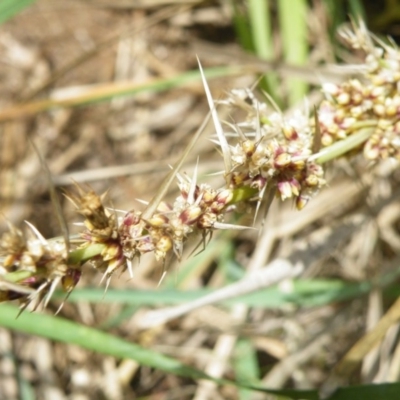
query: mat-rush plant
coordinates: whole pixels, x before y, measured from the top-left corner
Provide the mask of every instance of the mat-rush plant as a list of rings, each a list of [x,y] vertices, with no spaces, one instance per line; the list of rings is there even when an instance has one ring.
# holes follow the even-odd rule
[[[19,299],[24,309],[31,302],[34,308],[43,301],[46,305],[59,283],[68,294],[75,288],[83,272],[83,265],[88,261],[102,273],[107,282],[116,271],[127,269],[132,275],[132,261],[145,253],[153,252],[157,260],[164,260],[171,251],[180,259],[185,241],[191,236],[201,235],[204,246],[216,229],[241,229],[246,228],[224,222],[226,215],[241,203],[252,203],[258,209],[263,199],[268,203],[274,194],[282,200],[292,199],[300,211],[325,184],[323,164],[327,161],[349,154],[362,154],[367,160],[375,162],[390,157],[400,159],[400,52],[393,43],[386,44],[368,32],[363,24],[341,30],[341,36],[351,48],[365,53],[365,63],[353,67],[354,76],[340,84],[325,83],[321,86],[326,98],[312,113],[306,108],[297,110],[291,118],[285,118],[279,110],[270,112],[266,103],[258,100],[250,90],[233,90],[227,98],[220,102],[245,112],[245,119],[234,124],[225,123],[230,132],[224,132],[203,74],[203,82],[216,131],[216,140],[224,159],[224,185],[217,189],[197,182],[197,171],[192,178],[178,172],[179,165],[171,172],[164,186],[143,211],[131,210],[121,216],[104,206],[104,195],[99,196],[89,188],[77,187],[76,193],[66,195],[85,220],[80,242],[71,251],[67,234],[64,241],[54,239],[46,240],[31,223],[26,234],[13,226],[1,237],[0,246],[2,259],[0,289],[0,301]],[[180,193],[172,205],[161,200],[174,176],[178,181]],[[180,166],[187,154],[188,150],[181,158]]]

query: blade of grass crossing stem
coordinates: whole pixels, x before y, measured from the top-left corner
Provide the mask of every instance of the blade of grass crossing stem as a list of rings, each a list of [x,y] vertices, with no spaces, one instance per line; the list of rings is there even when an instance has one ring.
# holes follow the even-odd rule
[[[222,379],[213,379],[201,371],[184,364],[178,360],[122,339],[118,337],[59,317],[36,313],[23,313],[17,319],[18,308],[11,305],[0,305],[0,326],[28,334],[34,335],[61,342],[78,345],[88,350],[122,359],[132,359],[142,365],[157,369],[175,375],[190,378],[195,380],[200,379],[212,380],[218,384],[233,385],[237,387],[249,387],[259,391],[281,395],[288,395],[294,399],[307,399],[314,400],[318,399],[316,391],[280,390],[270,390],[261,386],[250,386],[248,382],[243,383]]]
[[[349,136],[345,139],[339,141],[323,149],[318,153],[311,156],[311,159],[315,159],[318,163],[322,164],[332,160],[352,150],[366,141],[374,132],[374,128],[364,128],[354,134]]]
[[[133,292],[130,290],[119,290],[109,289],[104,295],[104,289],[94,288],[87,288],[83,289],[75,289],[71,294],[69,298],[69,302],[73,303],[85,301],[97,304],[121,304],[147,306],[174,305],[180,304],[196,300],[213,292],[211,289],[202,289],[186,291],[171,289],[151,290],[145,291],[137,290]],[[336,285],[332,284],[332,288],[324,291],[320,290],[313,292],[307,292],[303,293],[296,290],[298,283],[296,281],[293,293],[286,294],[276,287],[269,288],[228,300],[224,304],[234,305],[240,303],[253,307],[273,308],[278,309],[290,305],[296,305],[305,307],[320,306],[338,300],[345,300],[360,295],[360,287],[351,287],[335,288]],[[65,294],[61,292],[56,292],[53,298],[61,300]],[[172,287],[173,279],[170,284]]]
[[[306,65],[308,57],[308,38],[307,19],[308,5],[306,0],[281,0],[277,2],[278,6],[280,27],[284,59],[289,65]],[[288,78],[286,84],[288,95],[288,101],[289,105],[294,105],[303,99],[307,92],[308,88],[307,84],[302,80],[294,78]]]
[[[255,52],[261,59],[270,60],[270,61],[275,59],[275,54],[272,37],[272,27],[269,10],[269,0],[248,0],[249,20],[250,26]],[[264,88],[279,105],[281,105],[281,100],[278,94],[279,84],[277,74],[269,73],[265,78]]]
[[[109,355],[121,359],[132,359],[140,364],[158,369],[171,374],[195,379],[209,379],[221,384],[228,384],[250,389],[297,399],[319,400],[318,392],[314,390],[270,390],[259,385],[245,382],[212,379],[201,371],[186,365],[171,357],[165,356],[157,352],[140,346],[104,332],[58,317],[35,313],[24,313],[17,318],[18,308],[8,304],[0,305],[0,326],[28,334],[34,335],[61,342],[77,345],[101,354]],[[400,387],[400,383],[393,384],[371,385],[355,387],[341,388],[328,400],[374,400],[378,399],[397,400]]]
[[[257,382],[259,378],[260,371],[259,371],[256,352],[252,344],[249,340],[245,339],[241,339],[237,341],[235,348],[234,364],[234,368],[236,380],[243,382]],[[239,400],[250,400],[252,395],[253,391],[244,388],[239,390]]]
[[[0,305],[0,326],[66,343],[75,344],[98,353],[105,354],[119,358],[127,358],[132,359],[143,365],[155,368],[177,375],[184,376],[195,379],[204,378],[208,377],[200,371],[190,367],[173,358],[165,356],[157,352],[142,347],[136,344],[128,342],[116,336],[58,317],[35,313],[23,313],[17,319],[18,308],[10,305]]]
[[[315,307],[355,298],[365,295],[374,287],[385,287],[385,294],[387,298],[398,297],[400,290],[392,285],[399,275],[399,272],[388,280],[386,275],[377,282],[366,281],[358,283],[348,283],[337,280],[293,280],[293,289],[289,294],[276,286],[268,288],[249,294],[230,299],[223,304],[234,305],[240,303],[250,307],[276,309],[289,306],[310,307]],[[84,301],[94,303],[104,303],[123,304],[135,306],[146,306],[175,305],[196,300],[211,293],[211,289],[188,290],[182,291],[173,286],[173,276],[165,289],[156,290],[121,290],[109,289],[105,295],[102,288],[93,288],[77,289],[72,292],[69,298],[70,303]],[[56,292],[54,298],[61,300],[65,294],[61,292]],[[183,281],[179,281],[180,286]],[[388,287],[389,283],[393,286]]]
[[[29,6],[37,0],[1,0],[0,3],[0,24],[4,23],[6,21],[14,16],[18,13],[25,8]]]

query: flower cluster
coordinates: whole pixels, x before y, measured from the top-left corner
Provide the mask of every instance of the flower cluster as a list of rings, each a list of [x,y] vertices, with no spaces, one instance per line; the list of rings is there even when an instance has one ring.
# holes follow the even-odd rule
[[[222,223],[225,210],[233,196],[232,191],[227,189],[214,190],[206,184],[199,185],[194,181],[180,177],[179,187],[180,193],[173,205],[161,203],[154,215],[147,219],[143,219],[141,212],[128,212],[122,219],[119,230],[124,254],[130,261],[134,257],[149,252],[154,252],[156,259],[164,259],[171,248],[179,259],[182,254],[184,241],[193,233],[200,233],[204,239],[214,229],[227,227]]]
[[[375,160],[391,157],[400,159],[400,52],[393,46],[386,45],[373,37],[362,26],[353,31],[345,30],[341,34],[353,48],[363,50],[366,54],[365,63],[359,66],[360,78],[353,77],[340,84],[325,83],[322,89],[326,96],[316,111],[311,114],[308,109],[295,111],[291,117],[285,117],[279,110],[270,112],[266,102],[259,101],[250,90],[234,90],[223,103],[245,114],[243,119],[233,124],[227,122],[230,132],[224,132],[215,110],[207,84],[203,79],[225,165],[225,184],[217,189],[197,182],[197,171],[191,178],[186,175],[175,174],[178,179],[179,195],[171,204],[159,201],[142,211],[134,210],[126,212],[121,216],[114,210],[107,209],[103,202],[106,195],[98,196],[93,190],[77,187],[77,193],[67,196],[84,219],[84,227],[78,247],[70,251],[68,241],[45,240],[30,223],[29,238],[13,226],[0,240],[0,255],[2,262],[0,269],[0,301],[20,299],[24,307],[34,301],[36,306],[44,298],[46,303],[59,283],[69,294],[79,281],[84,263],[88,260],[108,281],[116,271],[128,269],[132,276],[132,260],[152,251],[157,260],[164,260],[172,251],[180,260],[185,241],[196,234],[204,242],[217,229],[242,229],[243,227],[228,224],[224,221],[227,213],[239,202],[261,202],[266,192],[275,193],[282,200],[293,199],[298,209],[302,209],[313,196],[326,184],[321,156],[360,132],[364,135],[351,149],[346,148],[340,153],[335,153],[335,157],[351,150],[353,154],[361,150],[367,160]]]
[[[103,204],[104,196],[98,196],[91,188],[86,191],[78,187],[78,194],[71,194],[66,197],[75,205],[77,212],[85,217],[84,224],[85,228],[81,235],[80,245],[75,253],[92,248],[96,250],[88,257],[81,257],[81,261],[76,264],[74,251],[68,255],[65,243],[45,240],[33,226],[34,238],[26,239],[22,232],[14,228],[2,236],[0,243],[0,255],[3,259],[2,266],[2,275],[12,276],[14,284],[8,281],[8,287],[1,291],[0,301],[10,300],[20,298],[25,306],[34,300],[36,307],[47,293],[49,299],[59,282],[68,293],[74,288],[80,279],[83,262],[87,259],[108,281],[117,270],[128,268],[132,275],[132,260],[152,251],[156,258],[164,260],[171,249],[180,259],[183,249],[183,244],[189,235],[199,232],[204,240],[213,229],[222,229],[232,227],[223,223],[224,212],[232,198],[232,191],[228,189],[214,190],[204,184],[200,185],[186,177],[179,176],[180,194],[172,205],[161,203],[155,213],[148,218],[144,218],[142,212],[130,211],[118,219],[114,211],[109,211]]]
[[[28,224],[31,229],[27,233],[29,237],[16,228],[10,225],[10,230],[3,235],[0,241],[0,254],[2,258],[1,275],[11,274],[13,281],[6,280],[2,282],[4,287],[0,294],[0,301],[21,299],[23,308],[33,301],[35,308],[48,295],[44,302],[47,303],[56,287],[60,282],[65,291],[70,292],[77,284],[81,275],[81,270],[68,261],[68,252],[65,243],[55,240],[46,240],[32,225]]]
[[[342,30],[341,35],[350,46],[355,49],[360,49],[366,53],[365,63],[359,67],[362,76],[359,80],[354,78],[340,84],[325,83],[322,87],[323,91],[326,95],[326,100],[320,105],[318,114],[323,146],[329,146],[335,142],[344,139],[363,127],[372,127],[374,132],[363,146],[363,152],[366,159],[371,160],[384,159],[390,157],[400,159],[400,53],[396,47],[384,43],[371,35],[362,26],[354,32],[348,29]]]
[[[68,195],[67,197],[74,205],[78,213],[85,217],[84,223],[85,229],[81,236],[83,242],[79,248],[86,248],[92,245],[101,245],[101,249],[100,253],[90,259],[93,266],[100,271],[104,273],[104,276],[110,276],[117,268],[126,265],[119,241],[119,234],[117,228],[117,219],[114,213],[112,213],[105,209],[103,202],[105,195],[99,197],[91,188],[86,192],[77,185],[78,195]]]
[[[316,141],[314,131],[310,123],[309,113],[298,110],[292,118],[284,118],[280,112],[274,112],[269,114],[265,103],[259,102],[249,90],[234,90],[229,98],[224,103],[243,109],[247,112],[246,120],[236,125],[234,138],[240,140],[230,147],[232,161],[231,186],[235,188],[243,186],[249,186],[256,189],[262,194],[267,184],[277,188],[277,195],[283,200],[294,197],[297,209],[302,209],[307,203],[310,197],[315,193],[325,184],[322,167],[309,157],[315,152]]]
[[[371,35],[362,24],[353,30],[343,28],[341,35],[351,48],[365,51],[365,62],[352,69],[358,71],[359,78],[353,77],[340,84],[324,83],[321,88],[326,97],[312,116],[308,110],[298,110],[288,119],[279,111],[268,112],[267,104],[258,100],[250,90],[233,90],[228,98],[220,102],[245,112],[245,116],[242,122],[235,123],[229,151],[232,162],[232,170],[225,172],[231,176],[231,185],[233,189],[243,186],[248,186],[258,189],[261,198],[266,186],[276,187],[277,195],[283,200],[294,197],[297,209],[302,209],[311,197],[317,193],[325,184],[323,167],[317,162],[319,152],[338,142],[342,141],[363,129],[369,129],[370,133],[361,146],[364,157],[373,161],[390,157],[400,159],[400,51],[393,45],[388,45]],[[352,148],[352,154],[360,150]]]

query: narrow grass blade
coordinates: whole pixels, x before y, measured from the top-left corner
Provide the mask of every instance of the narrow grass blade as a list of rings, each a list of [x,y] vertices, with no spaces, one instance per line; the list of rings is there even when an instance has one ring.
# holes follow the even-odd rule
[[[229,305],[244,304],[250,307],[271,308],[278,308],[296,305],[300,307],[315,307],[352,299],[365,295],[373,288],[385,288],[385,294],[390,299],[400,296],[400,290],[395,283],[400,275],[400,267],[395,270],[383,275],[376,282],[366,281],[358,283],[349,283],[339,280],[311,279],[313,280],[301,279],[293,280],[293,290],[289,293],[285,292],[276,287],[272,287],[247,295],[239,296],[223,303]],[[120,290],[109,289],[105,296],[102,288],[75,289],[68,300],[72,302],[84,301],[96,303],[122,303],[128,305],[143,306],[175,305],[192,301],[211,293],[211,289],[186,290],[182,291],[177,289],[198,266],[193,260],[197,259],[199,263],[209,263],[210,259],[216,257],[216,252],[223,247],[220,242],[216,240],[216,245],[210,244],[203,253],[190,259],[190,263],[182,267],[177,276],[171,276],[166,279],[166,288],[158,290]],[[56,292],[55,297],[62,299],[65,294]]]
[[[327,400],[398,400],[400,391],[400,384],[398,381],[397,383],[379,384],[369,384],[357,386],[342,388],[338,389],[334,394],[330,396]]]
[[[285,62],[291,65],[306,65],[308,57],[308,38],[307,19],[308,5],[306,0],[281,0],[277,2],[279,12],[280,28],[284,58]],[[307,93],[308,87],[304,81],[294,78],[288,78],[286,82],[287,84],[289,105],[293,105],[302,100]]]
[[[352,374],[358,367],[366,355],[382,340],[389,328],[400,320],[400,299],[399,297],[373,328],[369,331],[355,344],[352,347],[345,355],[335,368],[335,373],[339,376],[351,376]]]
[[[330,16],[330,22],[329,31],[332,42],[334,42],[337,29],[340,25],[346,21],[347,16],[345,8],[344,1],[336,0],[324,0],[326,10],[326,14]]]
[[[0,326],[28,334],[35,335],[57,341],[77,345],[101,354],[109,355],[121,359],[132,359],[143,365],[155,368],[171,374],[196,379],[210,379],[220,384],[227,384],[250,389],[297,399],[319,400],[317,390],[293,390],[289,389],[277,390],[271,390],[260,385],[246,382],[212,379],[201,371],[186,365],[175,359],[146,348],[93,328],[87,327],[59,317],[32,313],[23,313],[17,320],[18,308],[9,304],[0,306]],[[374,400],[378,399],[397,400],[400,387],[400,383],[393,384],[369,385],[354,387],[341,388],[328,400]]]
[[[242,47],[246,50],[250,52],[255,53],[251,34],[247,16],[246,16],[245,12],[241,9],[241,5],[237,1],[231,0],[233,11],[233,22],[236,34],[236,38],[237,37]]]
[[[127,341],[118,337],[96,329],[84,326],[62,318],[48,315],[31,313],[24,313],[15,319],[19,309],[11,305],[1,305],[0,310],[0,326],[28,334],[35,335],[57,341],[77,345],[89,350],[121,359],[132,359],[142,365],[158,369],[171,374],[194,379],[203,379],[212,380],[219,384],[227,384],[237,386],[249,387],[248,382],[243,383],[226,380],[213,379],[201,371],[184,364],[174,358],[165,356],[157,352]],[[254,390],[285,395],[287,394],[294,399],[304,399],[317,400],[316,391],[276,390],[270,390],[261,386],[254,386]]]
[[[0,110],[0,122],[17,119],[60,107],[73,107],[87,105],[107,101],[114,98],[124,96],[129,96],[148,91],[159,92],[174,88],[180,87],[200,80],[200,73],[197,71],[190,71],[168,78],[153,79],[141,84],[129,82],[118,82],[99,84],[88,86],[81,89],[79,93],[64,95],[59,98],[40,100],[13,106]],[[230,76],[242,75],[247,72],[255,73],[254,68],[251,72],[248,68],[241,66],[230,66],[226,67],[216,67],[203,71],[207,79]]]
[[[20,399],[23,400],[35,400],[36,396],[35,391],[31,383],[24,378],[21,373],[18,373],[17,377],[19,390],[20,394]]]
[[[256,53],[261,59],[274,59],[274,52],[272,38],[272,30],[269,9],[269,0],[248,0],[249,13],[249,17],[253,40]]]
[[[238,381],[246,382],[256,382],[259,378],[259,371],[256,352],[253,345],[249,340],[245,339],[240,339],[237,343],[235,349],[234,366],[235,376]],[[239,400],[250,400],[252,395],[252,391],[245,389],[241,389],[239,392]]]
[[[286,306],[313,307],[320,306],[334,302],[349,300],[367,294],[372,288],[373,284],[369,282],[356,283],[346,283],[341,281],[307,280],[293,281],[293,289],[291,293],[286,293],[277,287],[273,287],[237,297],[222,302],[227,305],[243,304],[252,307],[279,309]],[[69,298],[70,302],[86,301],[96,303],[117,303],[146,306],[175,305],[194,301],[210,294],[214,290],[206,289],[183,291],[171,288],[154,291],[150,290],[119,290],[109,289],[105,295],[102,288],[86,288],[84,289],[74,289]],[[63,299],[63,293],[56,293],[55,298]]]
[[[322,164],[337,158],[341,156],[365,142],[372,134],[374,132],[374,128],[365,128],[343,140],[337,142],[332,145],[325,148],[318,153],[310,157],[310,160],[315,158],[318,163]]]
[[[269,0],[249,0],[248,3],[250,25],[255,51],[260,58],[266,60],[273,60],[276,58],[272,38],[272,27],[269,10]],[[281,103],[279,95],[278,96],[279,83],[277,75],[273,73],[269,73],[266,77],[265,80],[267,84],[266,91],[274,98],[277,103]]]
[[[6,21],[11,18],[25,8],[29,6],[35,2],[35,0],[2,0],[0,3],[0,24],[4,23]]]
[[[204,378],[208,377],[200,371],[186,365],[175,359],[163,355],[159,353],[129,342],[105,332],[81,325],[71,321],[58,317],[35,313],[22,313],[17,320],[18,308],[10,305],[2,305],[0,308],[0,326],[62,342],[78,345],[89,350],[119,358],[130,358],[144,365],[162,370],[170,373],[195,379]]]
[[[100,254],[104,250],[105,246],[104,244],[98,243],[96,244],[92,244],[89,246],[85,248],[77,249],[69,253],[69,262],[72,264],[78,264],[88,260]]]
[[[349,4],[350,12],[351,17],[356,21],[360,19],[364,21],[367,21],[367,17],[366,12],[364,8],[363,2],[360,0],[349,0]]]

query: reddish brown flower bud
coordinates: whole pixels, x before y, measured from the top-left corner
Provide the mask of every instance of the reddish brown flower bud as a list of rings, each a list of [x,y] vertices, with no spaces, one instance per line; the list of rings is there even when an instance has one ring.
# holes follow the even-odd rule
[[[129,211],[124,217],[122,223],[122,225],[128,226],[135,225],[140,221],[140,216],[139,214],[132,211]]]
[[[198,206],[191,206],[191,207],[185,210],[179,215],[179,219],[182,223],[183,224],[190,225],[194,223],[199,217],[202,211],[202,209]]]
[[[285,126],[282,128],[282,132],[286,139],[291,140],[295,140],[298,138],[298,134],[294,128],[295,127],[289,126]]]
[[[231,201],[233,197],[233,193],[231,189],[225,189],[220,192],[217,195],[214,202],[212,203],[211,207],[210,207],[213,212],[219,212]]]
[[[202,202],[204,204],[210,204],[214,201],[216,194],[213,190],[205,190],[203,191]]]

